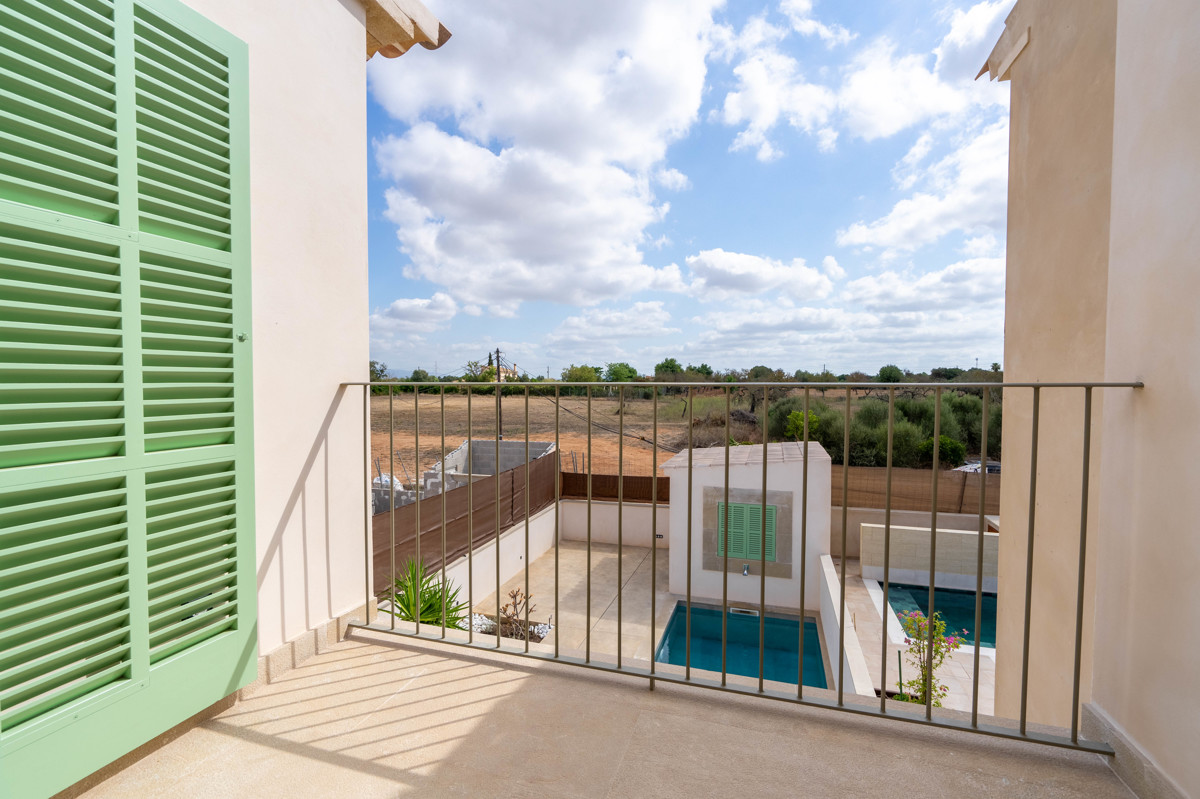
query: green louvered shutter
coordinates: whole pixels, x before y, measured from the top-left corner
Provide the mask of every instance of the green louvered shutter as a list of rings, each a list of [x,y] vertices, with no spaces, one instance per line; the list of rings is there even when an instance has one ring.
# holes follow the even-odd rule
[[[0,797],[48,797],[246,684],[256,675],[256,639],[247,164],[247,55],[245,45],[175,0],[0,0]]]
[[[729,531],[726,537],[725,516],[725,503],[718,502],[718,556],[723,556],[725,552],[724,546],[727,539],[729,546],[729,555],[731,559],[761,560],[762,526],[762,506],[757,504],[729,503]],[[776,506],[768,504],[766,529],[767,561],[774,562],[776,558]]]

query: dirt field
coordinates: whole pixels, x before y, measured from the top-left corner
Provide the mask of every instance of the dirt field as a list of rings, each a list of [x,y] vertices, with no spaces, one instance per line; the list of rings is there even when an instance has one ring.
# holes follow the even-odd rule
[[[624,470],[627,475],[650,475],[652,469],[653,401],[649,399],[626,399],[624,417]],[[617,396],[594,396],[591,401],[591,455],[594,474],[617,474],[620,435],[616,434],[621,422]],[[588,403],[585,397],[562,397],[558,417],[558,440],[564,471],[586,471],[588,444]],[[416,395],[396,393],[392,400],[395,471],[407,485],[414,472]],[[718,388],[696,391],[692,412],[694,445],[698,447],[720,445],[725,440],[725,396]],[[660,465],[687,445],[687,408],[684,396],[672,395],[658,399],[658,461]],[[442,400],[437,394],[421,394],[420,398],[420,469],[428,469],[442,457]],[[372,456],[379,459],[382,472],[389,472],[389,396],[375,395],[371,403]],[[555,441],[556,406],[553,397],[529,397],[528,424],[530,441]],[[445,395],[445,453],[455,450],[467,437],[467,396],[460,394]],[[474,437],[492,439],[495,435],[496,397],[475,395],[471,399],[471,426]],[[503,436],[507,440],[525,440],[525,397],[508,395],[502,399]],[[761,443],[761,425],[734,421],[729,434],[735,441]],[[730,398],[730,410],[750,411],[749,393],[735,391]],[[838,392],[831,391],[822,401],[835,408],[846,403]],[[812,396],[814,403],[821,398],[815,390]]]
[[[652,469],[653,401],[625,400],[624,432],[646,438],[645,442],[627,435],[624,439],[624,471],[630,475],[649,475]],[[592,458],[594,473],[617,474],[620,435],[615,432],[621,423],[616,396],[592,398]],[[587,400],[582,397],[563,397],[558,415],[558,440],[565,470],[585,471],[588,448]],[[397,474],[407,483],[414,470],[416,408],[413,394],[396,394],[392,400],[393,435]],[[687,422],[684,399],[676,397],[659,398],[658,463],[666,462],[687,439]],[[438,395],[420,395],[420,467],[429,468],[442,457],[442,404]],[[385,395],[371,397],[372,454],[386,474],[389,470],[389,398]],[[721,395],[697,396],[693,416],[697,421],[695,436],[722,441],[724,401]],[[556,407],[553,398],[530,397],[528,411],[530,441],[555,441]],[[445,453],[456,449],[467,437],[467,398],[463,395],[445,396]],[[495,434],[496,405],[494,396],[479,396],[471,398],[471,426],[474,437],[492,439]],[[507,440],[525,440],[525,398],[511,395],[502,399],[503,436]],[[740,440],[761,440],[753,426],[733,424],[733,435]],[[748,403],[733,399],[730,407],[748,409]],[[716,424],[704,424],[711,417]]]

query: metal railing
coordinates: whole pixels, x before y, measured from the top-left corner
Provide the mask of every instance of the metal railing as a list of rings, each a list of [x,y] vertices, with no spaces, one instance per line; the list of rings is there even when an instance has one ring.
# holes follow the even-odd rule
[[[1096,390],[1137,389],[1140,382],[856,383],[688,383],[666,382],[604,383],[351,383],[343,387],[362,387],[365,417],[364,450],[370,454],[371,391],[382,389],[388,416],[389,475],[395,474],[395,404],[412,401],[417,480],[420,476],[421,398],[435,400],[440,412],[440,453],[446,458],[446,393],[465,394],[467,445],[467,619],[474,613],[475,548],[495,540],[495,635],[479,635],[470,622],[463,633],[448,634],[444,591],[440,624],[431,632],[418,621],[409,629],[390,614],[390,623],[368,621],[354,626],[459,646],[481,648],[648,679],[651,691],[658,681],[757,696],[787,702],[1105,754],[1114,752],[1107,744],[1079,737],[1093,395]],[[897,393],[919,391],[934,397],[927,617],[936,613],[938,486],[944,394],[978,392],[982,399],[975,591],[974,645],[970,714],[935,712],[932,669],[926,675],[923,714],[888,699],[889,588],[892,550],[892,482]],[[519,650],[503,645],[501,623],[501,480],[502,405],[504,393],[524,403],[524,596],[530,596],[530,399],[553,402],[555,459],[559,451],[564,391],[586,401],[587,446],[585,632],[582,657],[562,651],[556,626],[551,647],[530,648],[529,602],[524,607],[525,641]],[[686,652],[682,672],[659,670],[655,657],[660,641],[656,624],[658,584],[658,480],[651,480],[649,664],[628,663],[622,648],[625,453],[627,392],[651,393],[651,475],[659,475],[659,449],[659,441],[660,395],[669,391],[686,401],[686,488],[685,591],[679,602],[684,610]],[[1039,440],[1042,392],[1050,390],[1083,393],[1081,493],[1070,730],[1032,730],[1028,715]],[[1019,714],[1015,719],[980,720],[980,662],[983,613],[989,419],[993,393],[1030,391],[1032,408],[1028,473],[1028,505]],[[845,685],[848,497],[853,403],[864,392],[886,400],[887,408],[880,676],[877,702],[846,694]],[[799,571],[799,614],[798,665],[795,692],[781,690],[765,678],[767,599],[767,538],[769,418],[772,392],[802,397],[800,536]],[[837,653],[827,653],[837,672],[833,691],[805,690],[804,662],[806,602],[809,523],[810,415],[813,391],[844,396]],[[729,682],[728,645],[731,602],[729,592],[730,437],[734,395],[747,396],[752,391],[761,402],[762,450],[759,561],[757,685]],[[699,392],[724,398],[721,648],[720,680],[693,673],[692,647],[694,523],[693,519],[695,400]],[[592,653],[593,594],[593,404],[599,391],[616,392],[619,411],[617,435],[617,643],[615,653]],[[474,408],[483,393],[494,399],[494,528],[484,541],[475,539],[475,465],[471,450],[476,441]],[[554,466],[554,616],[560,621],[561,464]],[[395,605],[395,589],[372,592],[372,513],[368,490],[364,529],[366,549],[366,608],[374,601]],[[447,473],[441,468],[441,580],[446,585]],[[390,575],[396,575],[396,493],[390,489]],[[416,561],[422,563],[420,513],[423,492],[415,485]],[[1008,478],[1025,477],[1024,464],[1005,463]],[[927,656],[933,661],[934,636],[929,635]],[[366,479],[371,484],[371,458],[367,457]],[[615,663],[599,659],[597,655],[615,655]],[[671,487],[672,499],[680,496],[678,487]]]

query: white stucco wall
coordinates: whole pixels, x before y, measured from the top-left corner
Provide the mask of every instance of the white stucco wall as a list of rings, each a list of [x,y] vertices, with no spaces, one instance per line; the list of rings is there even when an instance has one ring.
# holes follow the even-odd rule
[[[530,516],[528,562],[525,547],[525,526],[522,521],[500,535],[500,579],[502,584],[521,572],[528,563],[532,563],[553,547],[555,530],[553,505]],[[493,539],[485,544],[474,548],[470,560],[465,556],[448,565],[446,570],[447,580],[460,588],[459,599],[466,602],[470,596],[477,605],[496,590],[496,541]]]
[[[1106,399],[1103,416],[1104,456],[1100,464],[1095,649],[1092,700],[1186,796],[1200,796],[1200,705],[1193,686],[1200,669],[1200,603],[1196,599],[1200,546],[1194,523],[1200,512],[1196,459],[1200,433],[1197,399],[1200,394],[1200,317],[1194,307],[1200,293],[1198,201],[1200,193],[1200,68],[1193,47],[1200,34],[1200,4],[1193,0],[1123,0],[1118,7],[1106,379],[1145,381],[1144,390],[1115,392]],[[1160,785],[1142,795],[1169,795]]]
[[[841,585],[837,569],[830,555],[825,554],[818,557],[819,568],[816,574],[819,594],[819,610],[822,638],[832,672],[830,688],[837,688],[839,642],[842,638],[840,624],[842,610],[840,605]],[[871,696],[876,694],[858,638],[851,620],[847,620],[841,658],[844,687],[843,692]]]
[[[829,530],[830,458],[819,444],[811,443],[808,482],[808,547],[805,570],[806,579],[804,605],[808,608],[817,608],[820,600],[820,557],[830,552]],[[768,576],[766,580],[766,603],[777,607],[800,608],[800,588],[801,510],[802,503],[803,462],[798,458],[782,462],[768,462],[767,491],[786,491],[794,497],[791,529],[793,560],[790,579]],[[720,601],[723,593],[722,571],[703,568],[703,531],[704,489],[708,487],[725,488],[723,463],[693,467],[691,580],[693,597]],[[670,591],[681,596],[685,594],[687,583],[687,542],[688,536],[687,491],[675,489],[686,485],[686,458],[686,454],[674,457],[664,468],[672,479],[670,518]],[[727,595],[731,602],[758,604],[760,597],[760,578],[757,573],[757,563],[752,563],[752,574],[743,577],[738,563],[731,559]],[[729,487],[762,492],[762,459],[758,463],[730,466]],[[797,454],[801,445],[795,444]]]
[[[624,503],[621,520],[622,542],[625,546],[649,547],[652,539],[652,506],[647,503]],[[618,516],[618,503],[592,500],[591,507],[592,543],[617,544]],[[561,500],[560,504],[561,524],[560,535],[563,540],[587,541],[588,503],[584,500]],[[670,505],[666,503],[660,503],[657,508],[657,521],[658,549],[669,548]]]
[[[260,655],[363,603],[363,504],[362,399],[355,391],[342,397],[339,382],[366,379],[368,358],[365,35],[362,9],[355,0],[184,0],[190,6],[247,43],[249,52],[251,239],[258,579]]]

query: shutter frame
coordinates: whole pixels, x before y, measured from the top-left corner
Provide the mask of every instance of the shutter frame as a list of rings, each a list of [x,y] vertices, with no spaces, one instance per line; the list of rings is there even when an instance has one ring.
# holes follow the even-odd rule
[[[65,0],[51,8],[33,0],[15,0],[0,10],[0,44],[21,34],[11,26],[24,11],[62,23],[50,45],[79,31],[79,59],[57,58],[36,41],[0,63],[0,69],[64,72],[41,89],[0,79],[0,165],[34,163],[0,186],[0,516],[47,496],[50,506],[95,484],[119,500],[125,518],[87,530],[88,515],[30,517],[13,534],[0,522],[0,617],[17,621],[0,631],[0,772],[0,795],[50,796],[254,680],[257,672],[248,164],[248,53],[246,45],[177,0]],[[204,188],[213,175],[211,154],[193,168],[178,159],[140,178],[135,19],[158,16],[188,36],[198,63],[225,60],[228,164],[222,190]],[[219,379],[217,395],[148,404],[143,391],[179,374]],[[143,329],[144,312],[158,306],[208,334],[198,338]],[[187,95],[171,94],[167,72],[151,66],[140,82],[194,114],[201,109]],[[156,202],[186,207],[183,216],[165,229],[141,224]],[[96,685],[78,684],[58,693],[36,692],[73,670],[90,673]],[[29,546],[20,531],[83,544],[82,551]],[[222,104],[219,82],[187,73],[204,103]],[[226,471],[233,496],[202,473]],[[70,619],[91,612],[95,636]],[[167,43],[140,46],[172,62]],[[200,236],[175,236],[194,221],[202,228]],[[22,577],[18,558],[41,556]],[[47,596],[66,601],[67,608],[44,609]],[[196,489],[184,491],[180,475],[195,475]],[[41,174],[48,188],[25,185]],[[39,97],[52,105],[44,114],[36,109]],[[111,661],[79,660],[97,652]],[[19,693],[34,704],[11,705]],[[96,13],[111,8],[110,26]],[[62,110],[78,107],[85,112],[74,118]],[[35,134],[44,151],[30,149]],[[74,88],[80,100],[63,99]],[[17,458],[18,447],[35,453]]]

